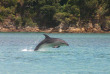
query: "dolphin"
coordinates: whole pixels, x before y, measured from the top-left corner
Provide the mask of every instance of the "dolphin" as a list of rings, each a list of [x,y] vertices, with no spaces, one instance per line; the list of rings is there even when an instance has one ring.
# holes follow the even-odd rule
[[[59,48],[61,46],[69,46],[69,44],[63,40],[62,39],[49,37],[48,35],[44,34],[43,34],[45,37],[45,39],[43,40],[38,44],[34,50],[35,51],[36,51],[42,47],[48,47]]]

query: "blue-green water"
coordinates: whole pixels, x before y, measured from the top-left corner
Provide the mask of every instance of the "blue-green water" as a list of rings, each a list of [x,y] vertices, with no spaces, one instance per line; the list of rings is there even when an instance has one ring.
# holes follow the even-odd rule
[[[48,34],[49,36],[63,39],[64,40],[69,43],[69,47],[67,46],[62,47],[58,48],[46,48],[41,49],[38,51],[37,52],[33,51],[36,46],[40,41],[44,39],[43,33],[0,33],[0,74],[110,74],[110,34],[74,34],[70,33],[58,34]]]

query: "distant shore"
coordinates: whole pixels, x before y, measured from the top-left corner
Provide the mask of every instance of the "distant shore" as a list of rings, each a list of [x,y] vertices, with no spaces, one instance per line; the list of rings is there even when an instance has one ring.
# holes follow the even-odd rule
[[[28,27],[30,26],[24,28],[20,28],[16,29],[15,27],[0,27],[0,32],[38,32],[51,33],[110,33],[110,31],[108,31],[98,30],[94,28],[92,29],[78,28],[71,27],[65,30],[61,29],[52,28],[44,29],[40,29],[37,27]]]

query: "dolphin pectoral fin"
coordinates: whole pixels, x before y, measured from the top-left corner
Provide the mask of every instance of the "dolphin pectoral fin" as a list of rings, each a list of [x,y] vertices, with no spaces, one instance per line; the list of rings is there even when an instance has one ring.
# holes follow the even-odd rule
[[[53,48],[59,48],[61,46],[53,46]]]

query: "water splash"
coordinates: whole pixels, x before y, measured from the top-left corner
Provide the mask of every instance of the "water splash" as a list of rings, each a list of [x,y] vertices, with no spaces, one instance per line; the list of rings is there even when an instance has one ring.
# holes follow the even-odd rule
[[[21,51],[25,52],[28,51],[30,52],[35,50],[31,49],[25,49],[27,48],[21,50]],[[36,51],[44,52],[49,50],[46,50],[48,49],[43,48],[40,49]]]
[[[24,49],[20,51],[25,51],[23,52],[28,51],[35,51],[32,49]]]

